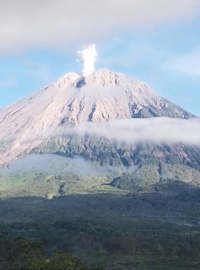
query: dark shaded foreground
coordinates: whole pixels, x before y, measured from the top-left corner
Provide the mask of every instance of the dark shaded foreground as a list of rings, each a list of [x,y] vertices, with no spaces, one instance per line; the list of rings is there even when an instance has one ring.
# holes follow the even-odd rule
[[[184,192],[176,196],[153,193],[121,195],[105,194],[70,195],[52,199],[52,200],[36,197],[1,199],[0,202],[0,230],[3,240],[6,237],[12,241],[19,237],[40,243],[41,241],[45,241],[45,254],[50,258],[59,252],[63,252],[83,259],[83,263],[89,267],[94,267],[103,265],[106,269],[161,269],[200,269],[200,202],[199,189],[184,191]]]

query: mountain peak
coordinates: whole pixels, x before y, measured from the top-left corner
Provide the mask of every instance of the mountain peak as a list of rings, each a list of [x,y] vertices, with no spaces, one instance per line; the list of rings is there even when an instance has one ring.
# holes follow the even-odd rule
[[[57,87],[62,90],[69,87],[73,87],[76,80],[77,81],[80,77],[80,75],[74,72],[70,72],[66,74],[59,78],[59,79],[53,84]]]
[[[126,75],[122,74],[115,73],[109,69],[103,68],[104,69],[100,69],[93,73],[89,75],[85,78],[85,81],[86,85],[90,87],[90,86],[103,87],[115,85],[119,85],[121,80],[126,78]]]
[[[83,86],[90,87],[108,87],[121,85],[134,84],[139,81],[129,77],[122,73],[116,73],[106,68],[102,68],[85,77],[80,77],[76,80],[75,85],[75,87],[80,88],[85,87]]]
[[[120,73],[116,73],[106,68],[102,68],[85,77],[82,76],[74,72],[70,72],[64,75],[55,82],[55,86],[56,86],[61,89],[63,89],[71,87],[81,88],[85,86],[90,87],[104,87],[118,85],[123,84],[123,82],[127,81],[128,77],[124,74]]]
[[[105,87],[109,87],[122,85],[125,86],[130,85],[128,86],[133,85],[139,81],[128,76],[122,73],[116,73],[106,68],[102,68],[85,77],[81,75],[74,72],[70,72],[64,75],[57,80],[54,84],[57,87],[62,90],[72,87],[78,88],[87,87],[91,88],[92,87],[98,88]]]

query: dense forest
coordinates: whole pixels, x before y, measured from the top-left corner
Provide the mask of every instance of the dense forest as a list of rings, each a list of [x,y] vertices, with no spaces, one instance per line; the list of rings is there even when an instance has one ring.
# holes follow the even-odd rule
[[[200,269],[200,229],[196,227],[184,226],[180,226],[173,224],[165,224],[158,222],[141,222],[122,219],[119,223],[111,219],[96,221],[91,218],[78,219],[69,219],[71,218],[51,223],[39,223],[35,222],[27,223],[0,223],[1,234],[0,241],[0,269],[64,269],[75,270],[98,269],[139,269],[143,270],[148,269]]]
[[[51,199],[36,197],[5,198],[0,200],[0,269],[66,269],[73,270],[88,269],[125,270],[183,270],[200,269],[200,206],[198,193],[174,197],[151,193],[136,195],[132,194],[124,195],[104,194],[70,195]]]

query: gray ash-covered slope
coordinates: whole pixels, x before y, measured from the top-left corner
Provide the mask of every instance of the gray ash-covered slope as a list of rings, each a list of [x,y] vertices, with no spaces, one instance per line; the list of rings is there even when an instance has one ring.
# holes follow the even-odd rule
[[[27,97],[5,108],[0,111],[0,166],[4,166],[14,160],[29,154],[38,154],[44,153],[61,155],[70,158],[80,156],[98,166],[108,168],[123,168],[121,172],[126,172],[126,168],[132,167],[133,169],[127,172],[130,177],[125,179],[128,181],[127,188],[132,189],[138,181],[142,183],[149,179],[149,183],[153,184],[157,183],[162,179],[182,180],[180,176],[182,169],[192,168],[195,172],[189,170],[188,182],[195,183],[194,176],[196,172],[200,183],[200,178],[197,170],[200,170],[200,148],[167,142],[154,144],[150,142],[130,143],[118,140],[111,140],[103,136],[95,136],[86,132],[84,133],[75,132],[77,127],[89,122],[98,124],[125,119],[141,118],[164,117],[184,119],[193,119],[195,116],[160,96],[143,83],[120,73],[115,73],[107,69],[101,69],[84,78],[75,73],[68,73],[50,85]],[[110,185],[125,188],[126,184],[120,184],[124,177],[116,173],[121,178],[113,181]],[[167,167],[169,172],[168,177],[162,173]],[[148,169],[152,174],[151,181],[147,175]],[[187,182],[187,178],[183,180]]]

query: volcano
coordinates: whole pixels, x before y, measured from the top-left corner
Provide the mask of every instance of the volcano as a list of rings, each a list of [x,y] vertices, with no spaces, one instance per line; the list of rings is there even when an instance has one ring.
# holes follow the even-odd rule
[[[140,81],[121,73],[116,73],[106,69],[101,69],[85,77],[72,72],[63,76],[48,86],[25,98],[5,108],[0,111],[0,160],[2,183],[18,183],[13,175],[24,173],[24,182],[13,186],[9,184],[1,189],[1,194],[27,194],[31,194],[31,185],[37,186],[36,192],[43,196],[54,196],[77,190],[84,190],[104,184],[111,189],[134,191],[149,188],[158,189],[162,184],[179,182],[195,186],[200,186],[200,147],[181,142],[145,140],[129,141],[111,138],[100,132],[94,133],[87,131],[88,124],[95,124],[96,129],[101,130],[104,125],[132,119],[133,123],[138,119],[166,118],[192,120],[195,116],[164,98],[160,96],[145,84]],[[76,176],[76,185],[69,189],[69,185],[72,181],[72,174]],[[35,176],[27,183],[31,173]],[[85,188],[86,182],[91,184]],[[82,125],[86,127],[83,133]],[[112,132],[108,127],[107,132]],[[42,177],[37,176],[42,173]]]

